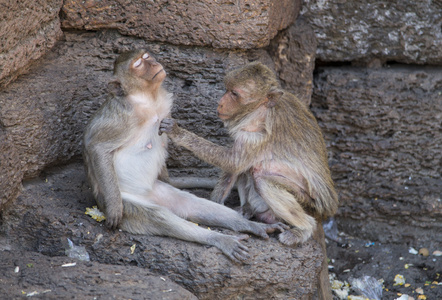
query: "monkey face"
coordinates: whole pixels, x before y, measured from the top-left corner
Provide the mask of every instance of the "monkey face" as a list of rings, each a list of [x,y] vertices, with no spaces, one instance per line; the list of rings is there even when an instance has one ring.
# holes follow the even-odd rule
[[[244,92],[238,89],[228,89],[222,97],[219,102],[217,110],[218,116],[222,121],[228,120],[234,116],[240,109],[242,105],[243,96]]]
[[[143,79],[152,83],[160,83],[166,78],[166,73],[161,64],[158,63],[153,56],[148,53],[144,51],[141,52],[132,59],[129,66],[131,73],[138,77]]]
[[[220,119],[224,121],[229,120],[241,114],[246,114],[250,109],[255,107],[255,104],[260,102],[260,97],[253,92],[256,88],[255,84],[253,80],[248,80],[235,85],[226,85],[227,90],[219,102],[217,111]]]

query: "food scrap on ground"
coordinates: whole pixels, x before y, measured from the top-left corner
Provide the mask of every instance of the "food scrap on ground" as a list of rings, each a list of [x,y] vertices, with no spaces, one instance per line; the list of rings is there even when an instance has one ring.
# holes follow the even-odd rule
[[[88,208],[87,206],[85,214],[90,216],[91,217],[95,220],[99,222],[101,222],[105,220],[106,218],[104,214],[96,207],[98,206],[93,206],[92,208]]]

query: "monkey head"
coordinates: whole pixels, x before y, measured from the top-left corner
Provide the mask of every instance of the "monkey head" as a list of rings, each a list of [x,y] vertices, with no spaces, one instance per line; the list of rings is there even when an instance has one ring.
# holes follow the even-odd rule
[[[235,119],[240,119],[246,116],[251,112],[256,110],[259,106],[264,105],[268,108],[275,106],[279,98],[283,93],[281,89],[274,73],[266,66],[259,62],[254,62],[232,71],[227,74],[224,81],[226,89],[226,93],[221,97],[217,110],[219,118],[224,121],[229,121]]]
[[[166,76],[166,73],[162,65],[158,63],[154,57],[149,54],[146,50],[142,49],[123,53],[117,58],[114,64],[114,75],[117,81],[119,81],[126,93],[130,92],[133,93],[139,90],[154,90],[160,87]]]

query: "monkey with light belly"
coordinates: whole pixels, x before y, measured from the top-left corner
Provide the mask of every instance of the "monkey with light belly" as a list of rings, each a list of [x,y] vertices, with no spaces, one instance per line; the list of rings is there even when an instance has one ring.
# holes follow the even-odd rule
[[[248,235],[232,236],[202,228],[192,222],[222,227],[236,231],[251,233],[263,238],[268,238],[268,233],[285,230],[287,226],[281,223],[270,225],[249,221],[233,210],[224,206],[179,190],[161,180],[167,178],[167,171],[165,167],[167,135],[159,135],[160,121],[171,113],[172,97],[162,86],[166,73],[162,66],[145,49],[121,54],[117,59],[114,66],[115,81],[111,82],[112,91],[109,98],[96,113],[87,126],[84,136],[84,158],[89,180],[99,208],[105,213],[107,225],[112,228],[120,228],[131,233],[161,235],[215,246],[234,261],[245,260],[248,256],[248,248],[240,242]]]
[[[220,100],[217,111],[220,118],[225,124],[234,140],[233,147],[219,146],[201,138],[177,125],[175,120],[168,118],[161,123],[160,131],[167,133],[175,143],[190,150],[201,159],[222,169],[222,174],[212,194],[212,200],[222,204],[236,183],[240,199],[242,213],[247,217],[254,217],[260,221],[271,224],[280,221],[284,221],[293,227],[279,234],[279,239],[283,244],[292,245],[306,241],[312,234],[316,227],[316,218],[331,216],[337,211],[338,201],[329,170],[325,144],[317,121],[307,107],[294,96],[281,88],[274,73],[260,62],[254,62],[227,74],[225,80],[226,92]]]

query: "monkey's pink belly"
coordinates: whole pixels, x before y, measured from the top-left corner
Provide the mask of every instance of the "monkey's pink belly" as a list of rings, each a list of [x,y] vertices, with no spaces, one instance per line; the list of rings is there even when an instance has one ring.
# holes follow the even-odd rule
[[[152,190],[153,185],[159,174],[163,165],[164,165],[167,153],[160,140],[142,142],[141,144],[126,148],[122,151],[116,154],[115,165],[115,170],[117,175],[120,191],[123,192],[135,194],[145,194]]]

